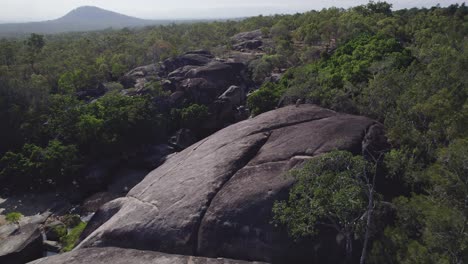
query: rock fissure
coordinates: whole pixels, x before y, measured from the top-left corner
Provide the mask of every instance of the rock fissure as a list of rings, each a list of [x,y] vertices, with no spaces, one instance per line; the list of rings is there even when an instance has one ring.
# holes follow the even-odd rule
[[[238,165],[220,185],[213,193],[211,197],[208,198],[207,202],[203,208],[204,208],[200,214],[200,216],[196,225],[195,231],[193,235],[193,253],[196,257],[198,254],[198,248],[200,233],[200,227],[202,223],[206,213],[209,209],[211,204],[218,194],[223,188],[232,178],[237,172],[243,168],[253,159],[268,140],[272,132],[265,133],[266,137],[250,148],[244,155],[245,159],[241,159]]]
[[[150,202],[144,201],[136,197],[131,195],[128,195],[124,198],[129,198],[137,201],[138,202],[139,202],[143,204],[151,206],[158,210],[159,210],[158,206]]]
[[[265,128],[255,131],[252,132],[248,134],[246,135],[249,136],[261,133],[268,132],[272,132],[272,131],[287,127],[296,125],[315,121],[322,120],[334,117],[336,115],[329,115],[331,116],[320,117],[316,117],[299,121],[288,123],[280,125],[274,125],[270,127]]]
[[[389,146],[388,142],[383,130],[383,125],[378,122],[373,122],[364,130],[362,138],[361,143],[362,148],[361,155],[369,157],[374,161],[380,160],[380,157],[377,157],[377,154],[387,151]]]
[[[256,163],[249,165],[249,164],[244,167],[246,168],[250,168],[264,165],[272,163],[277,163],[291,161],[292,159],[299,158],[305,158],[303,159],[309,158],[313,158],[319,155],[315,154],[315,151],[314,154],[300,153],[295,153],[288,158],[282,159],[277,159],[271,160],[264,162]]]

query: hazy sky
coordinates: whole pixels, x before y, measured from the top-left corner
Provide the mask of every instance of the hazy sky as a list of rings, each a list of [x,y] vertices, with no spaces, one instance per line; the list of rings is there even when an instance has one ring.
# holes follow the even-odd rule
[[[266,15],[274,13],[290,13],[314,9],[319,10],[325,7],[335,6],[340,7],[348,7],[366,3],[369,0],[0,0],[0,21],[37,21],[41,20],[54,19],[62,16],[74,8],[85,5],[91,5],[133,16],[144,18],[158,19],[177,18],[206,18],[239,17],[262,14]],[[444,6],[456,3],[461,3],[465,0],[387,0],[387,2],[393,3],[394,9],[407,8],[411,7],[432,6],[439,3]]]

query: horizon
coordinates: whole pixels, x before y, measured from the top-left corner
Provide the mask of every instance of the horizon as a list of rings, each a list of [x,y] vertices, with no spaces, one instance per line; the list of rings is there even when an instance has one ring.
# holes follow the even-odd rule
[[[253,4],[246,0],[240,0],[233,4],[224,0],[206,0],[202,2],[191,0],[183,0],[176,3],[172,3],[158,4],[159,1],[142,0],[127,1],[121,0],[112,2],[101,0],[75,0],[64,2],[57,0],[45,0],[40,2],[29,0],[18,0],[14,2],[6,0],[0,0],[0,23],[14,23],[35,22],[53,20],[62,17],[75,9],[85,6],[91,6],[138,18],[156,20],[179,20],[202,19],[223,19],[247,17],[260,15],[291,14],[332,7],[347,8],[368,3],[368,0],[331,0],[326,2],[314,0],[291,0],[287,5],[278,0],[261,0],[257,1]],[[410,1],[396,0],[385,1],[391,3],[394,10],[416,7],[429,7],[437,5],[446,6],[453,4],[461,4],[466,1],[452,0],[414,0]],[[49,8],[54,5],[57,8]],[[179,6],[185,6],[180,9]]]

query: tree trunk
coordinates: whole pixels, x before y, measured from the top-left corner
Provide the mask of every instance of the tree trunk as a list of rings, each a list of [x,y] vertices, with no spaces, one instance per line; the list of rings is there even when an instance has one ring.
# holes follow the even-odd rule
[[[35,74],[36,72],[34,65],[34,61],[31,61],[30,64],[32,72]]]
[[[370,227],[372,219],[373,209],[373,193],[373,188],[371,188],[369,194],[369,200],[367,214],[367,219],[366,224],[365,233],[362,251],[360,259],[360,264],[364,264],[367,254],[367,250],[370,233]]]
[[[346,263],[350,264],[351,262],[352,264],[352,234],[349,232],[347,232],[345,236],[346,236]]]

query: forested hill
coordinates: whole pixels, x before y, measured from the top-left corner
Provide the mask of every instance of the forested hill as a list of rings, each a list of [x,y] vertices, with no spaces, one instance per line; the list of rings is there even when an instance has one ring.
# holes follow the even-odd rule
[[[385,153],[376,158],[376,182],[373,224],[368,233],[367,263],[468,263],[468,52],[468,9],[464,4],[445,7],[417,8],[392,11],[390,4],[382,1],[346,9],[332,8],[291,15],[261,16],[235,21],[164,25],[111,31],[46,35],[31,34],[27,39],[0,39],[0,191],[5,193],[51,191],[67,188],[67,193],[79,193],[84,186],[98,186],[86,174],[97,163],[109,164],[111,159],[126,165],[143,148],[166,142],[176,133],[176,140],[197,141],[220,129],[210,125],[224,114],[222,107],[239,92],[239,103],[227,106],[237,114],[224,121],[223,126],[246,118],[247,108],[253,116],[292,104],[308,103],[346,114],[365,116],[383,125],[389,146]],[[326,197],[317,203],[297,202],[295,208],[280,204],[277,224],[286,226],[296,238],[314,236],[316,217],[327,219],[329,209],[322,206],[331,200]],[[362,190],[345,182],[346,191],[359,193],[354,201],[344,193],[319,190],[316,195],[335,195],[336,209],[346,216],[365,196]],[[347,178],[366,163],[350,155],[337,155],[353,162],[338,166],[319,164],[324,176]],[[363,243],[362,213],[349,226],[347,239],[353,240],[354,252],[360,251]],[[242,233],[250,236],[257,232],[251,229]],[[322,182],[330,186],[336,181],[327,179]],[[195,160],[189,169],[198,172]],[[307,205],[313,205],[321,210],[308,210]],[[356,164],[352,173],[345,170]],[[258,130],[246,136],[259,135]],[[210,156],[214,153],[200,147]],[[135,164],[146,162],[138,158]],[[166,195],[173,198],[176,192]],[[125,219],[133,220],[133,214]]]
[[[150,25],[167,24],[173,22],[168,20],[147,20],[128,16],[96,7],[90,6],[82,6],[71,11],[63,17],[53,20],[38,22],[20,23],[0,24],[0,36],[20,36],[23,34],[32,33],[49,34],[65,32],[102,30],[108,28],[120,29],[126,27],[138,27]]]

